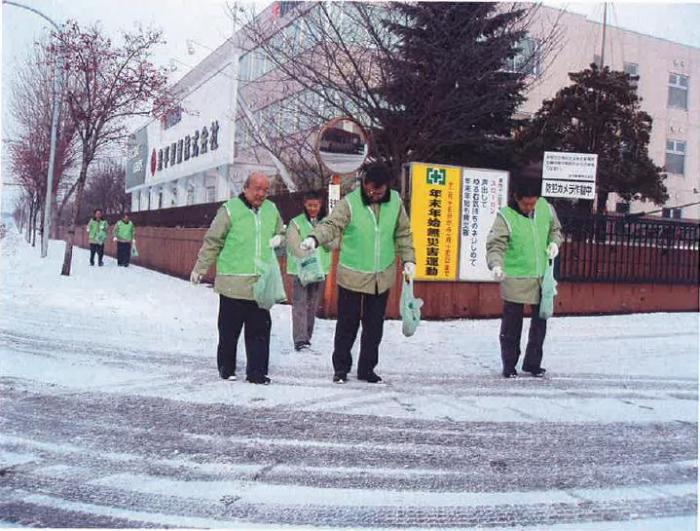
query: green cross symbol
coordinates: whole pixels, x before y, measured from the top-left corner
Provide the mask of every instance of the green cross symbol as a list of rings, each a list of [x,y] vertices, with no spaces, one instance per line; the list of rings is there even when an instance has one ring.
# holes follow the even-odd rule
[[[446,169],[427,168],[427,184],[436,185],[446,185]]]

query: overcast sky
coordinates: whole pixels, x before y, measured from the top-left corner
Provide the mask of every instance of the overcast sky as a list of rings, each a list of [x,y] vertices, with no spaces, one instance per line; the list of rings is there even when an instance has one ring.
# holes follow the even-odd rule
[[[59,23],[71,17],[86,25],[98,22],[106,32],[117,36],[120,30],[132,28],[137,24],[158,26],[163,29],[166,42],[157,52],[156,61],[163,66],[176,65],[178,70],[172,74],[177,79],[188,69],[185,65],[194,65],[232,34],[232,22],[227,13],[224,0],[17,0],[38,9]],[[609,3],[608,20],[610,24],[700,47],[700,3]],[[13,6],[2,5],[2,139],[12,136],[14,128],[6,112],[7,95],[16,66],[26,60],[34,42],[47,32],[47,23],[35,14]],[[564,8],[587,15],[590,19],[602,21],[603,3],[568,3],[546,2],[547,5]],[[2,187],[2,209],[9,208],[10,187]],[[188,54],[187,40],[197,41],[193,46],[194,54]],[[7,182],[6,165],[3,156],[2,180]],[[251,8],[252,2],[238,2]],[[257,6],[266,4],[265,0],[258,0]]]

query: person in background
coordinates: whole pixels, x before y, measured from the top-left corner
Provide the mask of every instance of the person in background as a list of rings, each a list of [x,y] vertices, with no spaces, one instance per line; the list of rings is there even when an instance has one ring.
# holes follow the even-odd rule
[[[338,292],[338,315],[334,341],[333,362],[335,383],[345,383],[352,366],[351,351],[361,322],[362,332],[356,378],[371,383],[379,383],[383,379],[373,371],[378,363],[379,346],[382,338],[385,312],[389,291],[395,282],[397,254],[401,259],[406,277],[415,277],[415,256],[409,219],[398,193],[390,188],[392,177],[391,168],[380,162],[365,164],[361,170],[361,185],[338,202],[332,213],[318,225],[300,245],[301,249],[307,251],[343,237],[337,274]]]
[[[248,383],[268,385],[271,381],[268,376],[271,318],[269,310],[259,308],[254,299],[253,285],[259,279],[255,259],[270,260],[276,248],[283,243],[284,226],[277,207],[267,199],[270,185],[269,177],[256,171],[246,179],[242,193],[220,207],[206,234],[189,280],[197,285],[215,261],[216,271],[214,291],[219,294],[218,332],[217,365],[220,378],[229,381],[236,380],[237,343],[243,327],[247,360],[246,379]]]
[[[94,266],[95,255],[97,254],[98,260],[98,266],[103,267],[104,243],[108,236],[108,222],[102,218],[102,211],[99,209],[95,209],[92,217],[86,229],[88,235],[90,251],[90,265]]]
[[[487,263],[495,279],[500,282],[501,297],[504,301],[500,332],[500,341],[502,365],[502,375],[506,378],[518,377],[516,367],[521,353],[520,344],[523,321],[524,304],[532,305],[532,316],[525,356],[522,365],[522,370],[536,377],[543,377],[546,371],[541,365],[547,321],[539,317],[539,308],[542,279],[549,260],[556,258],[561,241],[561,225],[554,209],[544,198],[540,197],[542,166],[534,163],[524,167],[521,172],[513,172],[512,179],[514,191],[508,205],[500,210],[488,235],[486,245]]]
[[[130,262],[131,254],[131,249],[132,243],[135,244],[135,227],[132,221],[129,220],[129,215],[125,212],[120,220],[115,225],[113,231],[113,241],[117,242],[117,258],[118,266],[128,267]]]
[[[292,311],[292,327],[294,347],[296,351],[310,349],[316,314],[325,289],[325,280],[308,284],[303,286],[298,277],[298,258],[308,257],[309,252],[302,252],[299,247],[301,241],[306,238],[317,224],[325,218],[325,208],[323,204],[321,195],[315,191],[305,193],[303,201],[303,212],[291,220],[287,229],[287,273],[293,276]],[[332,256],[331,251],[338,246],[333,242],[319,248],[319,256],[323,270],[326,275],[330,272]]]

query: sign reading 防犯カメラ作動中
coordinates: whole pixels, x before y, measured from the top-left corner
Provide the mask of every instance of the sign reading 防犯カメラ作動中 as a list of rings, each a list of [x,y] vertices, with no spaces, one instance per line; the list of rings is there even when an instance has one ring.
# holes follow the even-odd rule
[[[542,196],[575,199],[594,199],[595,195],[596,182],[597,154],[562,152],[548,152],[544,152],[542,180]]]
[[[459,167],[419,163],[412,163],[410,168],[411,178],[411,225],[416,253],[416,279],[421,280],[456,280],[458,266],[460,198],[460,189],[461,171]]]

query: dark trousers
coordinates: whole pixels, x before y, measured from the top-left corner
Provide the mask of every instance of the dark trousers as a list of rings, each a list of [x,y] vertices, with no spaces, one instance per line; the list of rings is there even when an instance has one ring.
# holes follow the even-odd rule
[[[258,307],[254,301],[230,298],[220,295],[220,303],[218,321],[219,340],[217,352],[217,363],[219,372],[222,377],[227,377],[236,373],[236,361],[238,340],[243,326],[247,361],[246,372],[247,377],[253,379],[260,379],[268,373],[271,324],[270,312]]]
[[[130,262],[131,252],[131,242],[117,242],[117,261],[119,266],[128,266]]]
[[[501,354],[504,371],[515,368],[521,353],[520,347],[523,319],[523,304],[504,301],[500,333]],[[539,318],[539,305],[533,305],[533,312],[526,351],[523,363],[523,368],[528,370],[540,368],[543,355],[543,345],[546,333],[546,320]]]
[[[100,266],[103,262],[104,248],[104,244],[98,244],[90,243],[90,264],[94,266],[94,258],[96,253],[98,257],[98,262]]]
[[[334,348],[332,359],[335,372],[346,374],[351,371],[352,363],[351,351],[361,322],[362,330],[357,375],[361,378],[372,373],[378,362],[378,350],[382,339],[385,310],[389,291],[376,295],[368,294],[352,291],[339,286],[338,303],[338,315],[335,333]]]

